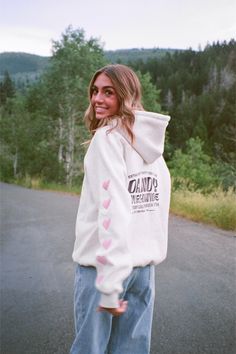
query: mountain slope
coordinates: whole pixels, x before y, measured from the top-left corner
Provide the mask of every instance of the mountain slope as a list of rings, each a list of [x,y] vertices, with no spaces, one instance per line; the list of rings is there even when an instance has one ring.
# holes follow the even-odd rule
[[[14,78],[15,75],[30,73],[41,73],[49,64],[50,57],[46,57],[27,53],[19,52],[5,52],[0,54],[0,77],[2,77],[5,71],[8,71],[10,75]],[[105,56],[109,62],[114,63],[120,62],[128,64],[129,63],[137,60],[141,60],[145,61],[152,58],[160,59],[166,52],[173,53],[176,49],[160,49],[162,48],[144,49],[134,48],[132,49],[128,49],[112,50],[104,52]]]
[[[10,75],[13,75],[19,73],[41,72],[48,65],[49,61],[49,57],[44,57],[36,55],[26,53],[18,52],[3,52],[5,53],[0,53],[0,75],[3,75],[5,71],[8,71]]]

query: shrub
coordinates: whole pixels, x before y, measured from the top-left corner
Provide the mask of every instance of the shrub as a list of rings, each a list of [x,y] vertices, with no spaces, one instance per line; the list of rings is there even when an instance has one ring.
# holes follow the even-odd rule
[[[224,191],[228,191],[231,187],[233,190],[234,191],[236,191],[236,167],[228,163],[221,161],[217,162],[216,162],[213,167],[215,175],[216,175],[219,177],[219,181],[221,186]]]
[[[186,189],[191,191],[200,190],[204,192],[210,192],[219,185],[219,177],[215,173],[212,167],[212,163],[210,157],[204,153],[203,148],[203,142],[198,138],[191,138],[186,144],[186,152],[183,152],[179,149],[175,151],[171,161],[168,164],[170,168],[173,179],[173,189]]]

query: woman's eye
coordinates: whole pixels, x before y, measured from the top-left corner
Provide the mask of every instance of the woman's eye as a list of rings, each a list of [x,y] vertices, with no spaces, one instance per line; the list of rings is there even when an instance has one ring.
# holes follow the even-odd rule
[[[92,95],[96,95],[98,91],[97,89],[93,88],[92,91]]]
[[[106,90],[105,93],[106,96],[108,96],[112,95],[113,92],[110,90]]]

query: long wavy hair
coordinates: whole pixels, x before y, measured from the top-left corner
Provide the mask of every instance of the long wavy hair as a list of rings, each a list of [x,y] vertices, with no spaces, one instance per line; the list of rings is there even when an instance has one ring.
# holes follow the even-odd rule
[[[139,80],[137,76],[132,69],[124,65],[118,64],[112,64],[104,67],[98,70],[94,75],[91,80],[89,85],[88,92],[90,103],[85,113],[84,117],[86,125],[92,134],[93,136],[99,127],[106,126],[112,120],[116,118],[117,122],[115,127],[111,128],[110,131],[120,124],[123,129],[127,132],[132,142],[135,138],[132,130],[135,118],[134,114],[134,110],[144,110],[141,101],[141,85]],[[92,88],[97,77],[103,73],[108,76],[114,86],[115,91],[117,95],[119,104],[119,109],[116,116],[102,119],[98,119],[96,118],[94,109],[91,103],[92,94],[93,92]]]

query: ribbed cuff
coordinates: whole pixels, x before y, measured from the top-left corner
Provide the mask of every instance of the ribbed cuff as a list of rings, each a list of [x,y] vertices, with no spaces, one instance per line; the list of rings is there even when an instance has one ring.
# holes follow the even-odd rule
[[[108,308],[118,308],[119,306],[119,295],[118,293],[106,294],[102,293],[101,295],[100,302],[100,306]]]

